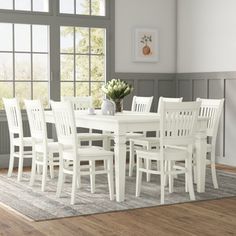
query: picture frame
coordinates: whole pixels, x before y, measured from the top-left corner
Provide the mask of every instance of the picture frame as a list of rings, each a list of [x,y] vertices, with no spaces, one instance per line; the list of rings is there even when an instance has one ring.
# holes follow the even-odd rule
[[[135,28],[133,34],[133,61],[136,62],[158,62],[159,60],[159,39],[158,30],[153,28]]]

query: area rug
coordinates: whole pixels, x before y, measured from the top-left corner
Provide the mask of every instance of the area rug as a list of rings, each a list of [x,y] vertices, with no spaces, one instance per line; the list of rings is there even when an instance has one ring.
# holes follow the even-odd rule
[[[41,184],[40,177],[38,177],[33,187],[29,186],[30,171],[23,174],[23,182],[16,182],[16,173],[9,179],[6,174],[0,174],[0,203],[34,221],[38,221],[85,215],[117,211],[155,206],[160,205],[160,194],[159,177],[152,175],[151,182],[147,183],[144,175],[143,178],[141,196],[137,198],[135,196],[135,177],[126,177],[126,194],[125,201],[120,203],[109,200],[107,180],[105,175],[96,176],[96,194],[90,194],[90,187],[89,176],[82,177],[82,188],[78,190],[75,205],[70,205],[71,182],[70,178],[66,179],[61,198],[57,198],[55,195],[57,183],[57,178],[52,180],[48,179],[45,192],[40,191]],[[210,169],[207,169],[206,184],[206,193],[196,193],[196,200],[205,200],[236,196],[236,174],[218,171],[219,189],[214,189],[212,183],[210,173]],[[189,195],[184,192],[184,176],[179,176],[175,181],[174,193],[169,193],[167,188],[165,194],[165,204],[174,204],[178,203],[189,202]]]

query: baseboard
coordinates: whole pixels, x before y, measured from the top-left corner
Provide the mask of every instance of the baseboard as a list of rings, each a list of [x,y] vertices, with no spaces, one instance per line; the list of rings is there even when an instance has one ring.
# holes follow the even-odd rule
[[[219,157],[218,155],[217,159],[217,163],[220,164],[226,165],[234,167],[236,167],[236,159],[234,160],[230,159],[226,157]]]

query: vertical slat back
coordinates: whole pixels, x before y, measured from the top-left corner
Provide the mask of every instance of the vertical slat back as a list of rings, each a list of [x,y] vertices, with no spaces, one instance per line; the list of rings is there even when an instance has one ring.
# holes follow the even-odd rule
[[[135,96],[133,97],[132,106],[131,110],[137,112],[150,112],[152,104],[153,99],[153,95],[152,97],[143,97]]]
[[[19,100],[18,102],[17,98],[7,99],[8,98],[3,98],[4,105],[6,113],[9,129],[10,134],[17,134],[20,136],[18,137],[23,137],[23,128],[21,112],[19,104]]]
[[[76,128],[75,117],[73,107],[71,102],[70,101],[66,101],[64,102],[51,102],[51,104],[54,116],[58,141],[60,144],[64,145],[68,145],[72,147],[76,150],[77,150],[77,139]]]
[[[157,113],[160,113],[163,102],[182,102],[183,98],[182,97],[178,98],[174,98],[164,97],[159,97],[159,99]]]
[[[180,103],[172,102],[163,102],[160,113],[161,114],[160,131],[160,136],[162,145],[184,145],[193,144],[199,110],[201,102],[184,102]]]
[[[219,122],[223,109],[223,107],[224,99],[205,99],[197,98],[197,101],[201,101],[201,105],[199,113],[200,118],[201,117],[206,117],[210,119],[207,122],[207,135],[211,137],[213,137],[214,135],[215,139],[217,134],[219,123]]]
[[[47,131],[45,119],[44,110],[42,104],[40,100],[24,100],[27,113],[30,129],[32,139],[33,138],[39,142],[47,143]]]

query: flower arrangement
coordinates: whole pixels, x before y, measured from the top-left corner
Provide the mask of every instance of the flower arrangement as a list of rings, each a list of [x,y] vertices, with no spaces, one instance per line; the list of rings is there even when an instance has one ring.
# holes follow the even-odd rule
[[[102,86],[102,90],[109,98],[115,102],[116,106],[116,111],[122,111],[122,101],[124,97],[128,95],[133,91],[133,87],[125,81],[118,79],[112,79],[112,80],[107,82],[106,84]]]
[[[112,79],[112,80],[107,82],[106,84],[102,86],[102,90],[111,100],[122,99],[126,96],[130,94],[133,90],[133,87],[129,84],[126,82],[119,79]]]

